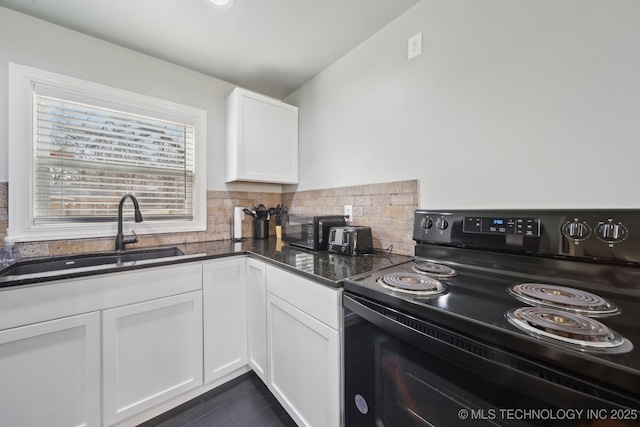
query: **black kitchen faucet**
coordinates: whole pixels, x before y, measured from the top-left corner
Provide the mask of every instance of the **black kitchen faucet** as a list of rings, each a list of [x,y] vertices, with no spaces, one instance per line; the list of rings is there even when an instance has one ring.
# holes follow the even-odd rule
[[[131,199],[134,205],[135,213],[135,222],[142,222],[143,220],[142,215],[140,211],[138,202],[136,198],[131,194],[125,194],[120,200],[118,208],[118,229],[115,242],[115,251],[124,251],[126,244],[134,243],[138,243],[138,238],[134,231],[133,236],[124,236],[123,231],[123,205],[126,199],[129,198]]]

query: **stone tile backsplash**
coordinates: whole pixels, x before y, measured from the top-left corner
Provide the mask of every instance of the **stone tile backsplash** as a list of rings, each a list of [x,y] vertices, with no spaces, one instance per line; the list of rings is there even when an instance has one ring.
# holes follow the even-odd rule
[[[342,215],[344,211],[344,205],[353,205],[353,225],[371,226],[375,249],[387,249],[393,245],[393,253],[408,255],[414,255],[414,242],[412,238],[413,214],[418,206],[418,184],[417,180],[384,183],[332,188],[328,189],[303,191],[282,194],[282,202],[289,207],[290,213],[299,211],[303,215]]]
[[[127,246],[137,248],[231,239],[233,208],[237,206],[251,208],[262,203],[268,208],[282,203],[289,207],[289,213],[298,212],[306,215],[343,214],[344,205],[353,205],[354,225],[366,225],[372,227],[375,248],[385,249],[393,244],[393,253],[413,255],[412,226],[413,212],[417,207],[418,201],[417,180],[395,182],[286,193],[222,191],[207,191],[207,230],[202,232],[141,235],[139,244]],[[23,257],[46,256],[113,250],[114,237],[55,241],[28,242],[18,244]],[[0,239],[5,238],[8,222],[8,183],[0,183]],[[253,237],[253,220],[247,216],[243,222],[243,237]],[[270,236],[275,236],[275,221],[270,220]]]

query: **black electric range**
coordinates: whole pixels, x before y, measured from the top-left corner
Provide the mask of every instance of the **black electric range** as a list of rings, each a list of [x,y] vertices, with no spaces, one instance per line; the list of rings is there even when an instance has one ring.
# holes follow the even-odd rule
[[[572,392],[554,410],[565,408],[583,394],[595,397],[586,406],[603,412],[581,413],[582,421],[592,421],[596,418],[620,419],[630,425],[640,424],[640,329],[640,211],[455,211],[439,212],[418,210],[414,218],[415,261],[349,279],[344,284],[346,313],[352,305],[366,307],[387,317],[389,335],[403,334],[404,329],[412,329],[447,347],[446,358],[463,360],[465,352],[491,366],[486,375],[508,377],[515,371],[525,379],[530,377],[551,383],[561,391]],[[511,382],[501,382],[502,405],[514,404],[507,396],[516,385]],[[538,408],[549,407],[543,386],[532,386],[540,388]],[[529,425],[570,425],[559,422],[546,424],[538,419],[529,419]],[[345,405],[348,421],[352,397],[347,389]],[[347,353],[345,381],[349,383],[349,357]],[[465,393],[461,384],[451,395]],[[349,351],[348,332],[345,336],[345,353]],[[615,414],[605,407],[629,411]],[[428,345],[422,344],[424,354],[429,351]],[[420,413],[419,407],[408,412]],[[360,405],[355,413],[361,417]],[[352,421],[345,425],[360,425]]]

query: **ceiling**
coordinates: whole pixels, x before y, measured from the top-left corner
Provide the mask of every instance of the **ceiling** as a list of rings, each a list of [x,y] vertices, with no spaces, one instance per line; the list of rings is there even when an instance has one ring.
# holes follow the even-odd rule
[[[0,0],[0,6],[30,15],[44,20],[223,80],[256,91],[278,98],[285,97],[405,12],[421,0],[236,0],[232,8],[225,10],[217,9],[200,0]]]

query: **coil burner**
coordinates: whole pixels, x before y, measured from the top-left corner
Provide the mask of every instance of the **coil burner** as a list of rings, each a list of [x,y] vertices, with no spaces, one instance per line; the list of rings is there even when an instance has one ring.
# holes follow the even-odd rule
[[[416,272],[430,275],[431,276],[441,278],[448,278],[457,275],[457,272],[453,268],[440,264],[427,261],[416,260],[412,268]]]
[[[517,327],[543,340],[564,344],[581,351],[595,351],[617,353],[628,352],[633,348],[632,344],[617,333],[598,321],[580,314],[544,307],[524,307],[510,310],[506,315],[508,320]]]
[[[584,291],[572,288],[545,284],[531,283],[525,283],[513,286],[509,288],[510,293],[520,300],[528,304],[535,306],[557,308],[589,316],[607,316],[619,313],[618,307],[597,295]]]
[[[439,295],[445,291],[445,286],[439,281],[423,274],[409,273],[389,273],[378,279],[378,283],[382,286],[390,290],[424,296],[428,296]]]

